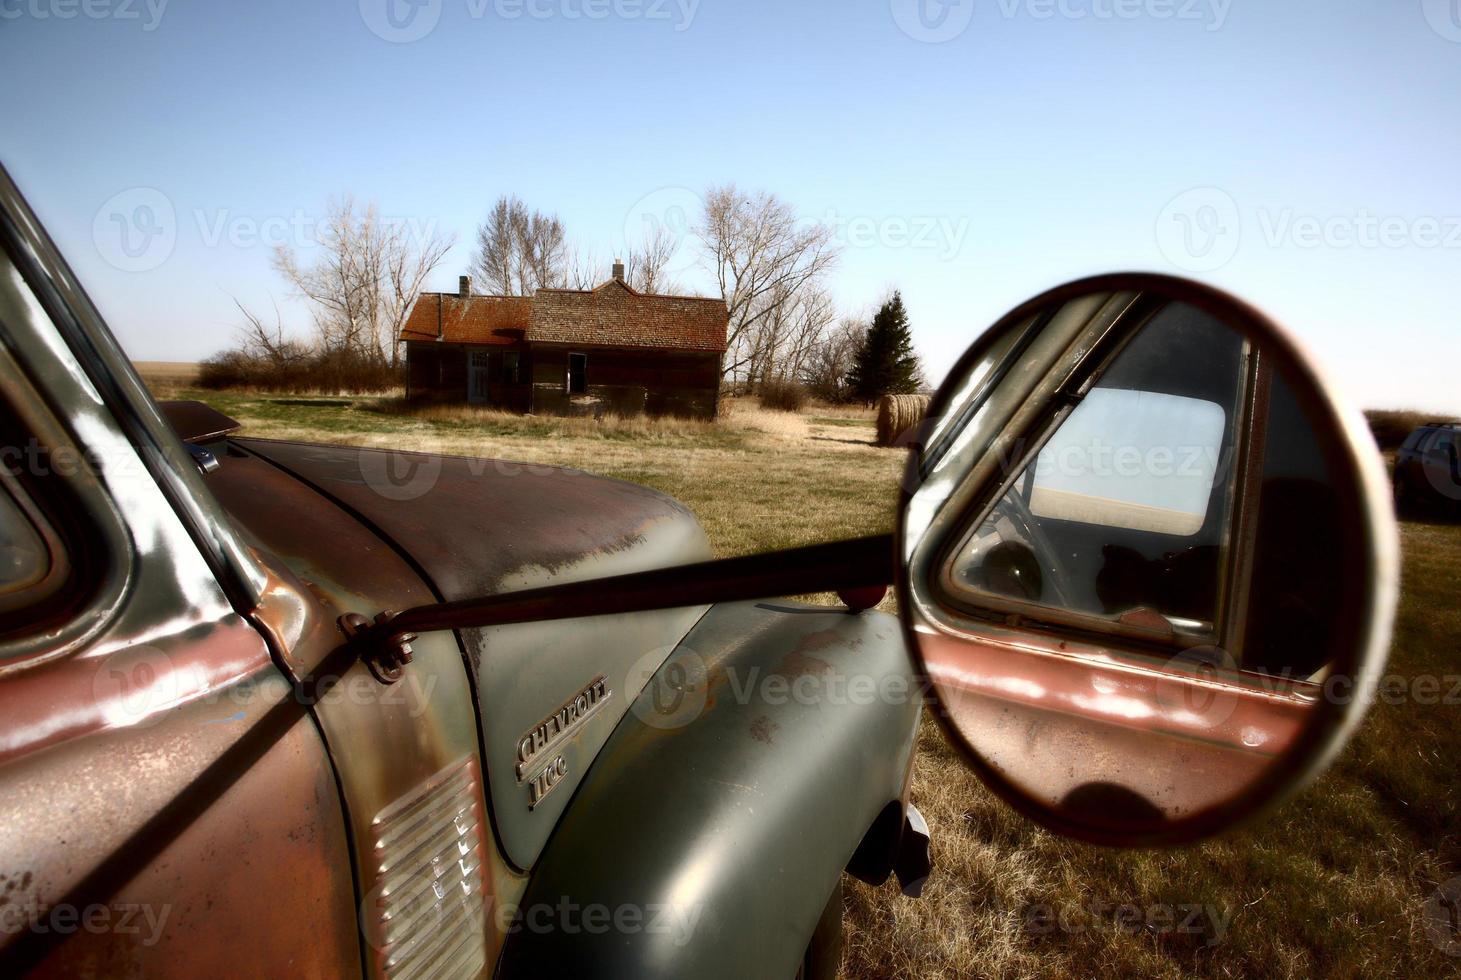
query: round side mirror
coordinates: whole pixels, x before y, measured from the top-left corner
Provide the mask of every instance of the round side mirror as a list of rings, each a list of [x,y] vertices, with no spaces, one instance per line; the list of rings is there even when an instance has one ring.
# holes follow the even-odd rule
[[[1259,312],[1212,288],[1170,277],[1126,273],[1084,280],[1054,290],[1012,311],[975,343],[934,399],[918,452],[911,454],[899,520],[900,600],[905,631],[928,678],[947,733],[988,785],[1010,803],[1053,831],[1096,842],[1135,846],[1191,841],[1223,830],[1292,792],[1326,765],[1362,716],[1382,670],[1397,593],[1397,535],[1378,453],[1358,414],[1344,411],[1296,345]]]

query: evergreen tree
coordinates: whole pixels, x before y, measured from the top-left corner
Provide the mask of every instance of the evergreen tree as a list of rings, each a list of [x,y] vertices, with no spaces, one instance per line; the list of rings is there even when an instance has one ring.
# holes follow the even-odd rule
[[[896,291],[874,316],[848,378],[848,384],[854,398],[871,403],[886,394],[913,393],[924,385],[921,366],[913,349],[907,315],[900,294]]]

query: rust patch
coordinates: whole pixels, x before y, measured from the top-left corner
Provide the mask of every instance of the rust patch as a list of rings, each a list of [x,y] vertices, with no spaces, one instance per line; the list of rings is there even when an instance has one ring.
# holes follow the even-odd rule
[[[768,745],[774,744],[775,734],[780,727],[778,723],[771,721],[769,717],[760,714],[752,723],[750,729],[751,736],[755,739]]]
[[[797,651],[792,651],[783,658],[780,667],[777,673],[782,676],[792,678],[829,672],[833,667],[828,661]]]
[[[809,653],[819,651],[838,644],[846,642],[841,634],[833,629],[828,629],[805,634],[798,643],[794,652]]]

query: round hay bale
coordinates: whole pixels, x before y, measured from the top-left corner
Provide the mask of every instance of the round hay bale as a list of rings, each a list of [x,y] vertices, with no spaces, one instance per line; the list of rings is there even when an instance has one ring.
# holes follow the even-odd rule
[[[878,403],[877,428],[877,441],[879,446],[891,446],[896,444],[899,438],[923,420],[927,413],[930,398],[926,395],[910,394],[893,394],[883,396]]]

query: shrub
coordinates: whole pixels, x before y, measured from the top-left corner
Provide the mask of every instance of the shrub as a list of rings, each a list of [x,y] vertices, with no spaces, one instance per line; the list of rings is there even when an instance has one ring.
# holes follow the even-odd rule
[[[244,387],[272,391],[337,393],[348,392],[381,392],[400,387],[404,381],[404,370],[361,355],[345,351],[317,351],[286,359],[269,358],[241,350],[230,350],[210,357],[200,365],[198,384],[204,388],[215,389]]]
[[[770,410],[793,412],[801,412],[808,399],[808,392],[801,384],[792,380],[776,379],[761,383],[758,393],[761,407]]]
[[[1441,416],[1410,410],[1368,410],[1364,414],[1376,441],[1382,451],[1396,450],[1407,436],[1417,427],[1431,421],[1437,420]]]

